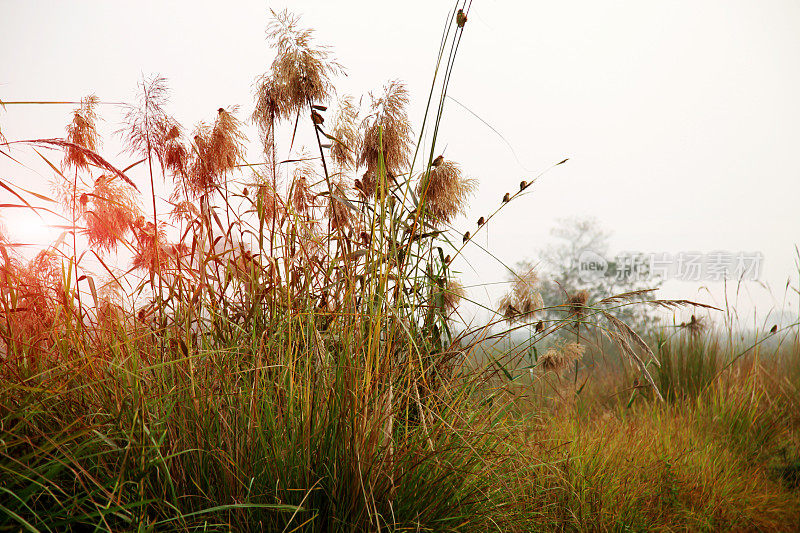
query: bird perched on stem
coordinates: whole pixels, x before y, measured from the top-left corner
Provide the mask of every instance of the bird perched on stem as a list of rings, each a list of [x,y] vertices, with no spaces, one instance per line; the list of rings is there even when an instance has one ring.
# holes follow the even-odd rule
[[[457,13],[457,19],[456,17],[457,25],[459,28],[463,28],[465,24],[467,21],[467,17],[465,13],[464,14],[463,9],[459,9]]]

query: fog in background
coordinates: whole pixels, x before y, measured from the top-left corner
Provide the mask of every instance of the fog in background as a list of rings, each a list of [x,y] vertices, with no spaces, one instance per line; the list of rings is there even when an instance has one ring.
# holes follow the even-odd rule
[[[494,211],[505,193],[566,157],[570,161],[547,172],[525,196],[508,206],[455,264],[466,286],[505,280],[507,266],[532,257],[551,240],[548,233],[558,217],[594,215],[612,233],[611,249],[647,252],[738,251],[763,253],[761,280],[738,287],[740,312],[798,307],[797,294],[783,301],[788,277],[797,286],[795,252],[800,226],[800,98],[800,4],[789,1],[626,1],[502,2],[479,0],[472,5],[451,84],[437,151],[456,161],[480,183],[468,214],[454,225],[461,232],[474,229],[477,218]],[[198,120],[213,121],[217,108],[240,105],[239,118],[249,117],[253,107],[253,82],[273,58],[263,35],[272,10],[288,9],[302,16],[302,24],[316,29],[316,42],[327,44],[348,73],[336,83],[339,94],[363,95],[395,77],[406,81],[412,97],[410,117],[419,131],[444,24],[454,3],[433,1],[381,2],[322,1],[262,2],[93,2],[49,3],[3,0],[0,27],[0,100],[77,100],[93,92],[104,102],[131,102],[141,75],[165,75],[173,92],[168,110],[190,131]],[[10,105],[0,111],[0,128],[9,140],[64,136],[74,106]],[[46,193],[50,177],[45,163],[28,148],[13,148],[13,154],[32,169],[27,172],[4,158],[0,162],[0,178]],[[43,244],[59,235],[28,212],[2,209],[2,219],[9,233],[19,241]],[[661,295],[725,306],[723,284],[668,281]],[[132,162],[113,135],[123,114],[116,105],[102,105],[103,156],[121,168]],[[487,304],[504,289],[500,285],[471,289],[471,297]],[[259,161],[257,130],[250,127],[250,161]],[[143,192],[150,192],[144,168],[130,173]],[[316,150],[309,132],[301,132],[294,146]],[[279,139],[279,157],[288,157],[288,139]],[[728,297],[733,304],[737,287],[732,282]],[[47,152],[57,162],[59,153]]]

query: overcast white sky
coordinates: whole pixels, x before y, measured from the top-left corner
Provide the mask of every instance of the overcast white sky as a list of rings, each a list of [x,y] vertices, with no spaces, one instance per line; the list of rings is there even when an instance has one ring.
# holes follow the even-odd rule
[[[764,255],[762,280],[770,285],[777,301],[755,283],[746,288],[763,309],[780,304],[788,276],[797,284],[794,256],[800,228],[800,3],[791,0],[745,1],[722,0],[505,2],[474,0],[448,93],[501,133],[514,148],[520,164],[500,137],[457,104],[448,105],[438,147],[481,182],[469,215],[459,226],[471,230],[475,219],[493,209],[506,191],[514,191],[520,181],[569,156],[570,162],[545,175],[527,197],[508,207],[480,242],[508,265],[534,255],[548,240],[548,231],[557,217],[595,215],[612,234],[612,249],[648,252],[758,251]],[[270,9],[290,8],[315,30],[318,42],[328,44],[349,73],[339,84],[339,91],[361,95],[395,77],[407,81],[413,100],[411,118],[419,125],[443,25],[453,2],[427,1],[382,2],[366,1],[115,2],[99,1],[46,2],[1,0],[0,31],[0,100],[75,100],[94,92],[104,101],[130,101],[142,73],[167,76],[173,94],[170,110],[189,128],[199,120],[212,120],[217,107],[239,104],[244,117],[252,111],[252,80],[268,67],[271,55],[263,37]],[[63,136],[71,106],[9,106],[0,112],[0,128],[9,139]],[[722,303],[721,285],[673,282],[666,285],[666,295]],[[466,282],[502,280],[503,269],[477,251],[467,256],[473,269],[462,263]],[[0,162],[2,178],[45,190],[48,175],[43,164],[25,158],[42,176]],[[7,212],[1,214],[10,232],[21,239],[45,238],[29,215]],[[108,137],[103,154],[123,168],[131,159],[118,153],[118,143]],[[109,105],[101,108],[107,135],[118,128],[119,110]]]

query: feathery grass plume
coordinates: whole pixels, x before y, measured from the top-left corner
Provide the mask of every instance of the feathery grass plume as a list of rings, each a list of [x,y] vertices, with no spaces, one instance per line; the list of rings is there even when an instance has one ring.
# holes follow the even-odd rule
[[[463,212],[470,194],[474,191],[476,184],[475,180],[463,178],[460,167],[456,163],[445,160],[434,166],[427,172],[420,174],[417,186],[417,193],[424,202],[425,211],[433,220],[435,224],[449,224],[458,214]]]
[[[365,199],[371,198],[375,193],[375,188],[376,182],[374,173],[367,171],[362,175],[361,179],[355,179],[354,187],[358,190],[360,196],[361,196]]]
[[[333,92],[332,77],[342,71],[342,67],[335,61],[331,59],[327,47],[312,44],[313,30],[299,28],[300,18],[285,10],[279,13],[272,12],[273,18],[266,31],[268,41],[278,50],[268,73],[263,75],[256,81],[256,106],[252,117],[262,133],[266,146],[272,139],[275,120],[287,119],[300,112],[310,103],[327,101]]]
[[[292,184],[292,192],[291,196],[292,200],[292,205],[297,213],[305,215],[309,214],[312,206],[313,206],[312,201],[314,196],[309,187],[306,177],[301,174],[295,176],[295,178]]]
[[[569,296],[566,303],[569,314],[575,316],[576,320],[580,320],[586,312],[587,308],[586,305],[589,298],[589,293],[585,290],[581,290]]]
[[[512,323],[519,321],[529,321],[533,319],[537,313],[544,306],[543,299],[538,289],[539,278],[537,273],[533,267],[526,272],[521,274],[515,274],[515,279],[511,289],[499,302],[499,312],[505,317],[507,322]]]
[[[331,58],[327,46],[312,46],[313,30],[299,28],[300,17],[292,14],[285,10],[279,14],[272,11],[273,19],[268,26],[267,33],[268,39],[277,47],[277,53],[270,68],[274,78],[282,81],[290,114],[299,111],[310,102],[326,102],[333,91],[331,77],[342,71],[342,67]]]
[[[171,218],[176,222],[183,221],[190,224],[194,223],[200,219],[200,211],[194,202],[184,200],[175,203],[170,213]]]
[[[256,105],[251,117],[259,129],[266,153],[274,141],[274,131],[275,121],[291,116],[292,111],[286,89],[286,84],[276,79],[273,74],[263,74],[256,80]]]
[[[168,98],[168,91],[166,80],[159,76],[144,78],[139,82],[137,102],[127,106],[124,120],[125,126],[121,131],[125,139],[127,153],[139,154],[147,161],[150,179],[152,218],[153,234],[153,246],[148,246],[146,236],[143,241],[137,234],[138,241],[133,263],[140,267],[141,254],[146,250],[153,253],[153,257],[147,259],[147,266],[151,273],[160,272],[161,262],[158,258],[159,246],[157,237],[159,222],[152,160],[154,151],[163,168],[163,146],[165,137],[172,129],[172,120],[168,117],[163,108]],[[158,296],[161,297],[162,285],[162,277],[158,276]],[[163,309],[159,308],[160,317],[163,318]]]
[[[344,180],[337,180],[332,183],[332,190],[326,206],[326,215],[330,221],[331,229],[336,230],[341,228],[352,227],[354,223],[353,211],[345,204],[347,197],[347,188]]]
[[[581,359],[585,350],[584,346],[575,342],[566,342],[549,348],[539,360],[539,367],[544,371],[551,371],[556,373],[560,373],[569,368],[577,361]]]
[[[92,191],[85,195],[87,199],[84,215],[86,226],[83,233],[88,237],[90,245],[106,251],[114,249],[124,238],[139,215],[139,211],[134,192],[127,185],[115,180],[111,176],[101,175],[95,182]]]
[[[7,310],[13,310],[4,317],[7,328],[3,335],[8,346],[14,345],[28,353],[36,353],[40,350],[48,350],[57,332],[53,326],[59,308],[67,307],[72,299],[65,294],[62,279],[62,264],[56,252],[52,249],[45,249],[24,264],[4,254],[5,264],[3,270],[3,289],[0,293],[5,301],[2,306]]]
[[[348,95],[340,99],[338,105],[338,111],[333,122],[333,127],[331,131],[332,143],[330,150],[330,155],[333,162],[343,169],[352,169],[355,165],[356,155],[359,150],[361,141],[360,130],[357,123],[358,117],[358,109],[354,103],[352,97]]]
[[[192,161],[188,172],[187,187],[191,193],[198,197],[209,193],[223,184],[225,175],[244,159],[244,145],[246,138],[241,131],[242,123],[231,113],[220,107],[213,127],[201,121],[195,128],[193,139],[194,144]]]
[[[296,213],[303,215],[310,215],[313,207],[315,195],[309,184],[309,178],[314,176],[314,170],[311,164],[310,159],[305,150],[301,150],[298,157],[301,161],[296,164],[293,173],[293,180],[290,189],[290,195],[292,206]]]
[[[158,262],[164,262],[170,255],[166,245],[166,229],[163,223],[159,224],[157,231],[155,224],[151,222],[146,222],[143,216],[139,216],[133,223],[132,228],[136,241],[131,265],[133,269],[143,269],[152,273],[164,271],[165,267]]]
[[[704,318],[698,318],[693,314],[689,322],[682,322],[679,326],[681,329],[687,331],[692,338],[695,338],[702,334],[708,327]]]
[[[180,125],[170,119],[167,125],[171,122],[171,125],[164,135],[159,137],[159,149],[157,150],[163,171],[168,171],[175,177],[184,180],[188,177],[189,153],[182,141],[182,129]]]
[[[93,95],[82,98],[80,107],[73,111],[73,119],[67,127],[67,141],[76,146],[67,146],[63,162],[64,169],[87,170],[91,161],[87,157],[85,152],[75,147],[82,147],[95,153],[99,145],[99,138],[96,128],[97,116],[95,108],[99,101],[98,97]]]
[[[513,287],[514,296],[519,305],[521,312],[527,315],[531,314],[543,307],[543,299],[537,287],[539,283],[538,273],[532,268],[518,277]]]
[[[521,313],[514,304],[513,298],[513,294],[505,294],[499,301],[498,306],[498,310],[505,318],[509,324],[513,323]]]
[[[400,175],[408,164],[411,151],[412,134],[406,108],[409,101],[408,92],[404,84],[398,80],[392,80],[384,86],[383,94],[376,98],[371,92],[371,112],[362,123],[364,133],[358,165],[366,168],[365,181],[369,178],[373,180],[378,167],[379,156],[383,155],[384,167],[388,175]],[[370,196],[374,193],[374,186],[370,187],[365,183],[364,191]]]
[[[135,104],[125,104],[124,128],[119,131],[123,136],[128,153],[136,154],[149,159],[154,151],[158,155],[159,142],[172,128],[173,123],[163,109],[168,100],[168,86],[165,78],[158,76],[153,76],[149,78],[143,78],[138,84],[137,100]]]
[[[246,138],[242,131],[242,122],[233,115],[239,107],[233,106],[230,112],[223,108],[219,108],[213,129],[211,131],[207,155],[210,159],[215,175],[220,178],[238,165],[240,161],[244,161],[244,146]]]
[[[456,309],[461,301],[466,295],[466,290],[460,282],[450,279],[452,280],[448,280],[442,292],[443,306],[446,312],[451,313]]]
[[[50,188],[53,194],[54,198],[65,212],[69,215],[70,222],[75,221],[83,217],[88,206],[89,196],[91,189],[84,184],[81,180],[70,181],[61,176],[57,176],[49,182]]]
[[[286,215],[286,209],[285,204],[271,184],[262,178],[262,183],[258,183],[255,196],[257,208],[261,210],[260,215],[265,222],[281,222]]]
[[[195,127],[193,134],[193,138],[192,157],[188,173],[188,178],[186,183],[188,191],[194,196],[198,197],[208,193],[213,189],[216,183],[212,160],[210,145],[211,128],[206,122],[200,122]]]

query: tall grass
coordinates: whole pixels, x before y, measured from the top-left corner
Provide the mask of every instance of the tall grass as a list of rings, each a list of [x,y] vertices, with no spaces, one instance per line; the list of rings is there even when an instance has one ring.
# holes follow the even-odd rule
[[[470,183],[454,163],[437,161],[412,142],[405,87],[394,80],[361,111],[344,105],[330,133],[324,119],[338,66],[292,14],[274,12],[269,34],[277,56],[258,84],[255,120],[261,128],[266,170],[247,173],[244,127],[233,109],[219,108],[212,123],[197,125],[188,140],[183,127],[167,114],[167,82],[158,77],[141,82],[139,103],[129,106],[120,132],[129,152],[146,163],[150,186],[143,199],[128,177],[96,155],[93,98],[76,110],[68,141],[41,139],[26,144],[65,149],[62,167],[46,160],[56,174],[57,199],[37,195],[40,200],[70,209],[72,250],[59,243],[25,264],[4,247],[2,425],[3,512],[7,525],[50,530],[88,526],[103,529],[358,530],[392,528],[458,529],[502,520],[495,507],[507,497],[489,480],[498,441],[469,408],[475,383],[456,364],[463,356],[447,319],[457,300],[454,280],[441,251],[447,245],[448,222],[464,208]],[[287,166],[278,160],[275,130],[283,120],[314,131],[321,156]],[[446,23],[433,86],[442,92],[435,112],[422,121],[436,130],[462,30],[454,11]],[[134,271],[144,274],[130,292],[123,290],[130,278],[107,265],[106,252],[128,247]],[[160,173],[173,183],[170,219],[159,209],[155,183]],[[81,269],[87,254],[107,269],[105,282]],[[146,216],[139,202],[152,204]],[[88,246],[79,250],[80,233]]]
[[[1,240],[0,333],[4,344],[0,388],[0,528],[10,530],[161,530],[313,531],[578,529],[726,527],[743,516],[759,527],[770,527],[796,516],[796,498],[776,487],[763,461],[791,470],[773,451],[794,437],[795,419],[785,422],[798,398],[796,383],[751,386],[747,404],[704,356],[711,348],[693,338],[689,347],[660,341],[656,350],[615,315],[615,310],[648,297],[650,290],[589,301],[586,294],[567,295],[557,318],[543,323],[535,271],[519,275],[488,325],[457,331],[451,315],[464,293],[453,273],[453,261],[504,206],[524,195],[537,179],[525,180],[469,232],[453,228],[476,185],[459,165],[438,155],[435,142],[470,5],[457,4],[446,21],[425,114],[415,141],[404,84],[391,80],[361,108],[348,96],[332,102],[340,66],[293,14],[274,12],[268,34],[277,56],[255,85],[256,103],[251,119],[260,133],[259,161],[248,160],[247,127],[236,108],[220,108],[190,131],[168,114],[167,82],[159,77],[142,80],[138,102],[128,107],[119,133],[133,162],[121,171],[99,155],[94,97],[86,98],[76,110],[66,138],[11,141],[37,151],[55,179],[53,196],[1,182],[25,207],[63,211],[67,231],[60,240],[25,262],[6,238]],[[615,421],[600,424],[572,408],[595,392],[585,375],[590,330],[606,335],[640,379],[641,402],[597,401]],[[522,344],[501,352],[486,345],[520,331],[530,333]],[[303,129],[316,139],[315,156],[294,149],[295,136]],[[131,269],[120,272],[108,255],[118,250],[131,255]],[[127,172],[145,165],[149,187],[138,188]],[[162,177],[171,187],[169,200],[159,199],[156,184]],[[692,303],[650,299],[648,304],[671,308]],[[61,165],[45,156],[43,148],[63,150]],[[708,445],[701,454],[683,454],[698,442]],[[689,398],[698,402],[685,412],[675,406]],[[699,413],[709,412],[714,423],[701,427]],[[560,409],[542,400],[550,389]],[[780,397],[782,412],[763,404]],[[717,435],[736,442],[728,448]]]

